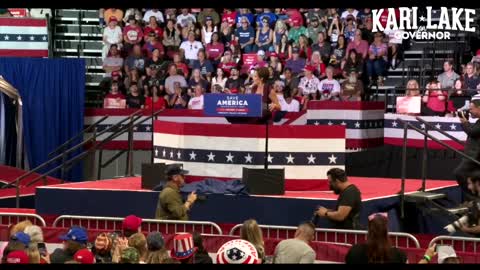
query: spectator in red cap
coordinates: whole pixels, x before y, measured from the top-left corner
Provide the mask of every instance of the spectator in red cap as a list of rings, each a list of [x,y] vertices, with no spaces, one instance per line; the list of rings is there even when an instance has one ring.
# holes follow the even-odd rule
[[[81,249],[75,253],[73,257],[75,261],[79,262],[82,264],[95,264],[95,258],[92,252],[91,252],[87,249]]]
[[[162,28],[159,26],[155,16],[151,16],[148,24],[145,28],[144,31],[144,41],[147,42],[148,42],[148,38],[150,33],[155,33],[158,40],[162,40],[163,38],[163,28]]]
[[[112,45],[116,45],[121,48],[123,39],[122,33],[122,29],[117,25],[118,21],[116,17],[113,16],[109,18],[108,27],[104,28],[103,33],[103,42],[102,55],[102,59],[105,59]]]
[[[320,83],[319,79],[312,73],[315,71],[315,67],[310,65],[306,65],[304,69],[305,73],[305,76],[301,79],[298,87],[299,89],[299,94],[306,96],[311,95],[309,94],[315,95],[317,91],[319,88]]]
[[[29,258],[26,252],[21,250],[17,250],[19,251],[13,251],[8,254],[5,261],[6,264],[29,264]]]
[[[126,217],[125,217],[122,223],[122,226],[123,234],[125,237],[129,237],[134,234],[141,231],[141,227],[142,219],[134,215],[130,215]]]
[[[308,36],[307,35],[307,29],[303,26],[303,22],[298,18],[291,18],[291,22],[290,23],[291,27],[288,33],[288,40],[291,42],[298,43],[300,35]]]

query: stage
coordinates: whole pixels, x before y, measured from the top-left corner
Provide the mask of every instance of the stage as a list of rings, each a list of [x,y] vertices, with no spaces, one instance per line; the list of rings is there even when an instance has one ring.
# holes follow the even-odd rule
[[[55,215],[76,215],[121,217],[131,214],[135,214],[144,218],[154,218],[158,197],[158,192],[141,189],[141,177],[131,177],[97,181],[54,185],[37,187],[35,198],[36,210],[38,214]],[[222,194],[205,194],[206,199],[196,203],[191,212],[190,219],[232,224],[241,222],[252,217],[262,224],[294,226],[303,221],[312,219],[314,209],[320,205],[334,209],[337,196],[331,192],[323,191],[288,191],[282,196],[245,196]],[[400,195],[401,179],[380,178],[350,177],[350,181],[360,189],[363,203],[361,215],[361,223],[366,225],[368,215],[374,212],[389,212],[390,230],[395,231],[407,231],[413,233],[443,233],[442,227],[452,221],[445,218],[430,216],[420,211],[413,205],[406,205],[406,216],[404,220],[400,220]],[[456,181],[427,180],[426,185],[427,191],[445,192],[450,200],[459,202],[461,194]],[[421,186],[421,180],[407,179],[405,189],[407,194],[417,191]],[[318,223],[318,227],[330,227],[329,223],[323,219]]]

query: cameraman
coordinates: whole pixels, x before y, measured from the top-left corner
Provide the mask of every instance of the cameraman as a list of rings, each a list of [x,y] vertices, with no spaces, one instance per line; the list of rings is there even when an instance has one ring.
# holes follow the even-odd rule
[[[480,211],[478,203],[480,200],[479,196],[480,192],[480,175],[476,175],[471,177],[468,177],[467,182],[468,189],[476,198],[468,204],[469,210],[467,215],[468,219],[468,223],[466,224],[459,222],[459,230],[465,233],[476,235],[480,235]],[[465,227],[464,225],[469,225]]]
[[[465,112],[461,111],[459,114],[460,119],[463,129],[468,136],[466,142],[464,153],[469,156],[477,160],[479,159],[480,155],[480,119],[472,125],[468,120]],[[465,158],[463,158],[461,162],[454,172],[456,178],[459,185],[463,191],[466,199],[469,200],[475,199],[469,191],[467,185],[467,181],[466,177],[469,175],[473,175],[474,172],[480,170],[480,166],[473,162]],[[476,118],[480,118],[480,94],[472,97],[469,111],[471,115]]]

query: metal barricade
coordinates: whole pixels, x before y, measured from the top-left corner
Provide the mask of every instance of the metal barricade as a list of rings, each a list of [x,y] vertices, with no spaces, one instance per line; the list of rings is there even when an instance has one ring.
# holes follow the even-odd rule
[[[205,221],[189,221],[167,220],[147,219],[143,219],[142,225],[142,231],[152,232],[153,231],[159,231],[166,234],[197,231],[202,234],[211,234],[222,235],[223,233],[220,227],[216,223]],[[122,223],[124,218],[116,217],[106,217],[84,216],[62,215],[55,220],[52,227],[63,228],[74,226],[81,226],[87,229],[118,231],[122,230]]]
[[[465,237],[447,236],[439,236],[434,238],[430,241],[429,246],[436,244],[444,245],[447,244],[451,245],[457,252],[471,252],[476,253],[480,250],[480,246],[478,249],[477,247],[480,243],[480,239],[476,238]]]
[[[0,225],[9,225],[18,223],[23,221],[28,220],[32,222],[32,224],[43,227],[47,226],[46,225],[46,223],[44,219],[40,216],[36,214],[23,213],[1,212],[0,213]]]
[[[336,244],[355,244],[364,242],[367,237],[367,231],[357,230],[345,230],[333,229],[317,228],[314,241],[335,243]],[[293,238],[298,227],[288,226],[259,225],[262,231],[263,237],[267,238],[284,239]],[[420,248],[419,242],[412,234],[397,232],[390,232],[389,235],[392,239],[392,243],[395,247],[408,248],[412,247],[415,248]],[[243,224],[236,224],[230,231],[230,235],[240,235],[240,229]]]

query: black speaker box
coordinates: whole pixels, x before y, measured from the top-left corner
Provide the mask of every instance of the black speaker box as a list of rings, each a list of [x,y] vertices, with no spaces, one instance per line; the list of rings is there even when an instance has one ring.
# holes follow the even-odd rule
[[[284,169],[255,169],[243,168],[242,181],[246,186],[249,193],[253,195],[285,195],[285,173]]]
[[[167,181],[166,170],[167,167],[165,163],[152,163],[154,164],[147,163],[143,163],[142,166],[142,176],[141,185],[142,189],[148,189],[152,190],[155,187],[162,183]]]

